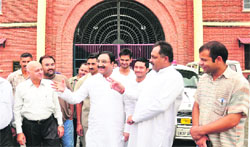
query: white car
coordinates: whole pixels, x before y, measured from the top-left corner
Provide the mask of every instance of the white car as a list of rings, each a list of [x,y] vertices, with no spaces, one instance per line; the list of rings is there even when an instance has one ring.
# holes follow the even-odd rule
[[[194,98],[193,97],[195,92],[197,88],[198,77],[198,73],[192,68],[182,65],[173,65],[177,71],[179,71],[183,77],[184,83],[184,91],[181,105],[180,106],[177,115],[177,122],[175,134],[175,139],[181,139],[188,140],[192,140],[192,138],[190,134],[190,129],[192,126],[192,110],[194,102]]]
[[[239,61],[231,60],[227,60],[226,63],[231,69],[237,72],[242,73],[242,69],[241,68],[240,63]],[[200,75],[202,75],[204,73],[202,68],[199,66],[199,62],[195,62],[194,60],[194,62],[190,62],[185,65],[189,67],[190,67],[196,70],[196,72]]]

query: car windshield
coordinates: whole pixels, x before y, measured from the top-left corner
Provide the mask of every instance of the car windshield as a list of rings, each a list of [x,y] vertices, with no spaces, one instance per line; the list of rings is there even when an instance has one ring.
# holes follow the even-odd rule
[[[184,86],[188,88],[197,88],[198,76],[195,72],[186,70],[177,69],[181,74],[183,77],[184,82]]]

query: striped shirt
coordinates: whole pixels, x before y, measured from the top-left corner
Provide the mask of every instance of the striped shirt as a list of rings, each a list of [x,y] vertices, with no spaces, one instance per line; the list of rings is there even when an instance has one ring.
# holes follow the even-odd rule
[[[208,74],[204,74],[200,79],[196,93],[194,97],[199,106],[200,115],[199,116],[199,125],[205,125],[215,121],[229,114],[236,113],[242,113],[243,115],[238,125],[224,132],[209,134],[209,137],[214,147],[242,147],[244,143],[244,127],[246,119],[248,114],[250,93],[249,89],[249,85],[247,81],[243,76],[243,75],[235,72],[228,67],[225,71],[220,77],[215,80],[213,80],[212,76]]]

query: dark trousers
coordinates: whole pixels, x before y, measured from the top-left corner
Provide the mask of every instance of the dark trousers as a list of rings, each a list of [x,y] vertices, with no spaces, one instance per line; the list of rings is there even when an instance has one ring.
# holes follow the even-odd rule
[[[1,147],[4,146],[12,146],[13,145],[12,142],[12,133],[10,125],[8,125],[8,126],[0,130],[0,145]]]
[[[57,130],[58,126],[56,120],[52,114],[52,116],[45,120],[39,121],[32,121],[28,120],[25,118],[23,119],[23,123],[22,128],[26,138],[26,146],[46,146],[51,146],[55,147],[57,146],[59,147],[60,145],[59,136],[58,138]]]

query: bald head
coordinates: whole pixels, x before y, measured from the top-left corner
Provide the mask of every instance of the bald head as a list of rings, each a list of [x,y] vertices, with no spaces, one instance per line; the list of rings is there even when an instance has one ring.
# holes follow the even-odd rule
[[[43,77],[43,72],[42,67],[40,63],[36,61],[30,61],[27,65],[27,71],[29,75],[31,80],[33,81],[34,80],[41,80]]]
[[[41,67],[41,65],[39,62],[35,61],[30,61],[27,65],[27,70],[30,71],[34,69],[34,67],[36,67],[40,65]]]

